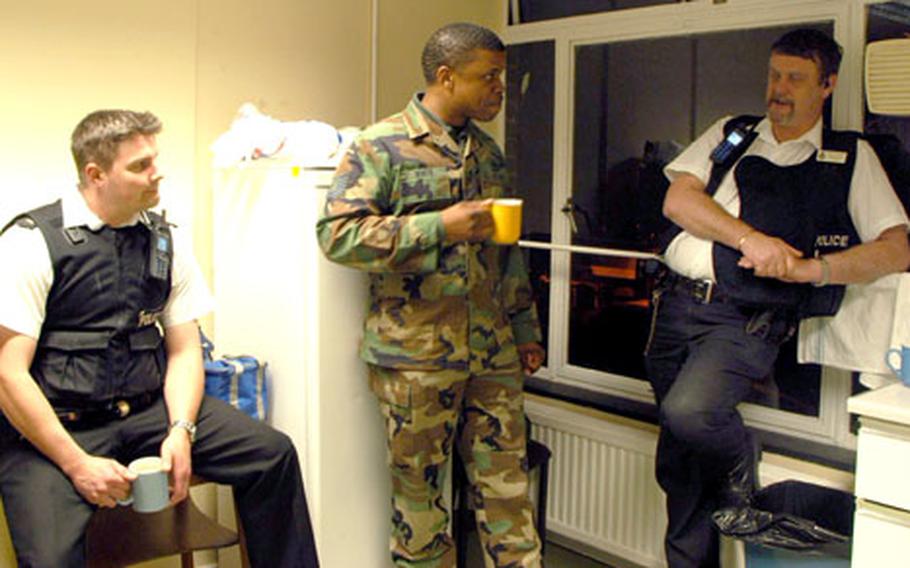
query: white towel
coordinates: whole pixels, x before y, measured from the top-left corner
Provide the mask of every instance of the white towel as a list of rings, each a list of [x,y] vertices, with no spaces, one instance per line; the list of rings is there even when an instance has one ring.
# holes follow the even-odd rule
[[[903,346],[910,346],[910,274],[906,274],[899,275],[900,282],[898,288],[896,300],[895,315],[892,329],[890,347],[899,349]]]
[[[835,316],[805,319],[801,322],[798,341],[798,362],[816,363],[862,373],[861,382],[873,388],[893,383],[896,379],[885,362],[885,355],[888,348],[910,345],[910,274],[903,273],[885,276],[871,283],[847,286],[843,303]]]

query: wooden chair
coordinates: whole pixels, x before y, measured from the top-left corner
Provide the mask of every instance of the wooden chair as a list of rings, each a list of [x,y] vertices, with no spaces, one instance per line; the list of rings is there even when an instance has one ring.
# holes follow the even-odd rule
[[[190,497],[177,505],[155,513],[136,513],[129,507],[118,507],[111,509],[99,509],[93,514],[86,532],[86,568],[118,568],[162,557],[181,555],[181,568],[194,568],[193,551],[223,548],[240,543],[241,562],[244,568],[249,566],[242,534],[229,530],[201,512]],[[194,477],[192,485],[206,482]]]
[[[8,528],[7,520],[4,511],[2,502],[0,502],[0,566],[7,567],[17,566],[17,562]]]

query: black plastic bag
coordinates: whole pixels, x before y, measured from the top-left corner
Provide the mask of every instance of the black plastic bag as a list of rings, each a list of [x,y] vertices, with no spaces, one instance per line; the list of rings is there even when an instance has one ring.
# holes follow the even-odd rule
[[[852,494],[799,481],[791,480],[771,485],[755,494],[752,508],[729,508],[714,512],[713,520],[722,534],[758,545],[808,553],[842,557],[849,557],[855,504]]]

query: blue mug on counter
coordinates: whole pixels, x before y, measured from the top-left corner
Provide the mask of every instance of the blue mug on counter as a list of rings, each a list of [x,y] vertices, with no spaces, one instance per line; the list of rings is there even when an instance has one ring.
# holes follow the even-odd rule
[[[910,346],[904,345],[899,349],[893,348],[888,350],[886,353],[885,361],[889,367],[905,385],[910,386]],[[892,360],[895,355],[900,358],[899,366],[892,365]]]

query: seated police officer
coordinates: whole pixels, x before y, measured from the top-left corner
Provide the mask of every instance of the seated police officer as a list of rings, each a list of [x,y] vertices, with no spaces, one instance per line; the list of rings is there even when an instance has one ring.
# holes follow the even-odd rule
[[[172,503],[186,499],[191,472],[233,487],[253,566],[318,566],[296,451],[288,437],[203,394],[203,364],[196,320],[210,311],[213,302],[190,252],[163,218],[147,210],[159,202],[156,136],[162,125],[153,114],[106,109],[86,115],[72,134],[72,150],[79,174],[79,191],[17,217],[0,239],[0,406],[6,419],[0,418],[0,488],[19,565],[54,568],[84,565],[84,530],[95,507],[113,507],[128,496],[134,475],[122,465],[138,457],[159,454],[170,472]]]
[[[771,48],[768,68],[765,117],[726,118],[715,123],[664,170],[671,181],[662,209],[678,228],[664,255],[669,270],[655,294],[653,327],[646,355],[648,375],[660,407],[660,433],[657,452],[657,479],[667,495],[668,526],[664,545],[670,568],[718,566],[718,529],[729,535],[755,529],[756,516],[751,504],[755,484],[755,444],[737,408],[757,381],[770,375],[781,345],[791,335],[799,318],[836,313],[846,284],[871,281],[886,274],[906,270],[910,259],[907,238],[908,219],[872,149],[854,133],[833,131],[823,127],[823,109],[836,84],[842,49],[828,35],[806,28],[784,34]]]

